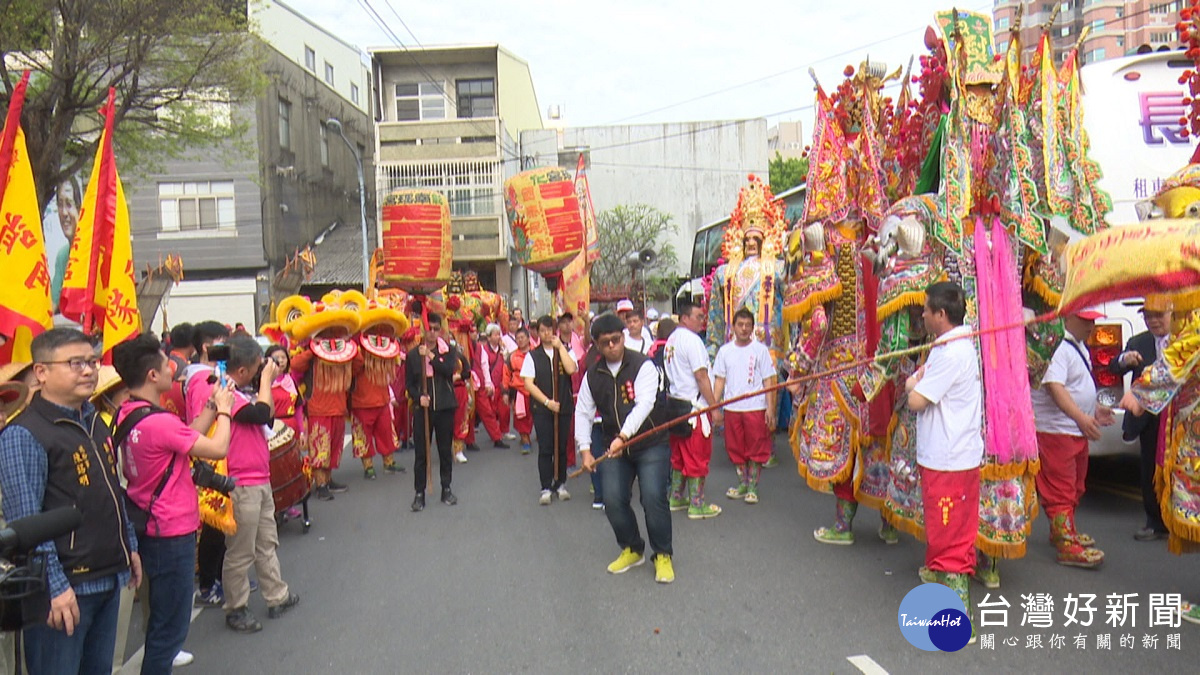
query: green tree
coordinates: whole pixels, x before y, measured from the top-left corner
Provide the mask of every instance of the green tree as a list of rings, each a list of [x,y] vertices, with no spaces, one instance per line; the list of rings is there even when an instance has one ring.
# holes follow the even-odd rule
[[[24,70],[32,71],[22,118],[40,204],[46,206],[60,183],[81,171],[92,159],[102,123],[97,112],[111,87],[116,88],[115,140],[123,169],[144,170],[166,157],[180,156],[187,148],[239,139],[249,123],[229,114],[234,102],[251,100],[262,87],[263,48],[248,30],[246,1],[223,0],[0,0],[0,107],[7,108],[13,88]]]
[[[597,214],[597,229],[600,257],[592,266],[590,278],[594,288],[613,288],[627,286],[635,281],[635,274],[625,260],[631,252],[653,249],[658,255],[656,265],[646,270],[645,278],[648,296],[652,298],[670,297],[676,280],[674,270],[677,263],[677,256],[672,244],[663,240],[677,231],[671,215],[646,204],[620,205]],[[640,288],[641,272],[636,273],[636,283]]]
[[[806,181],[810,160],[806,157],[784,159],[781,154],[777,151],[774,158],[769,161],[769,184],[773,193],[777,195],[786,190],[798,186]]]

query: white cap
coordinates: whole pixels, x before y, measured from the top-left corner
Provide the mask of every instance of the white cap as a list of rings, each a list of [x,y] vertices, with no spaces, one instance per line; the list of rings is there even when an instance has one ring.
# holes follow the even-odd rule
[[[626,311],[633,311],[635,308],[633,303],[630,299],[626,298],[619,301],[616,306],[616,312],[618,313]]]
[[[646,320],[653,321],[658,319],[659,315],[658,311],[654,308],[648,308],[646,311]]]

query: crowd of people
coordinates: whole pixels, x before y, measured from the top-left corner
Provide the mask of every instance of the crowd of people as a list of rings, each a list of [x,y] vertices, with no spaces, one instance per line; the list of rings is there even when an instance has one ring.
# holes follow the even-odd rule
[[[101,366],[94,339],[68,327],[45,331],[32,344],[33,363],[5,367],[0,379],[23,384],[31,392],[0,434],[0,483],[4,514],[10,521],[64,506],[78,508],[83,522],[75,531],[37,546],[46,568],[45,621],[27,620],[22,642],[29,672],[99,672],[110,668],[119,639],[122,588],[139,588],[146,633],[142,673],[165,673],[193,658],[183,650],[193,607],[222,607],[229,630],[251,634],[264,628],[248,607],[252,591],[260,591],[270,619],[278,619],[301,600],[280,573],[277,525],[295,506],[279,511],[273,498],[269,438],[286,426],[312,461],[315,497],[326,502],[351,488],[334,480],[350,418],[350,447],[363,464],[363,480],[376,480],[375,455],[388,475],[404,473],[396,451],[413,448],[414,513],[425,510],[429,460],[436,444],[441,503],[453,506],[452,471],[475,450],[474,428],[481,424],[495,449],[517,440],[526,455],[537,441],[538,505],[568,500],[567,471],[576,465],[591,475],[593,508],[604,511],[621,552],[606,570],[617,575],[645,562],[648,539],[658,583],[674,581],[671,511],[685,511],[693,521],[718,517],[723,510],[704,495],[715,436],[724,429],[724,447],[739,480],[724,495],[751,505],[758,503],[761,471],[769,462],[782,408],[779,362],[755,335],[756,318],[746,307],[733,312],[729,339],[709,358],[705,308],[683,300],[675,317],[660,317],[622,300],[613,311],[578,321],[571,315],[539,317],[528,326],[519,313],[460,344],[448,336],[442,318],[430,313],[388,380],[366,377],[360,356],[349,386],[340,397],[311,395],[311,352],[272,344],[266,350],[249,334],[213,321],[178,326],[161,340],[149,332],[112,348],[112,366]],[[933,343],[927,359],[906,381],[904,405],[916,415],[917,457],[928,554],[920,578],[961,590],[979,570],[975,546],[980,488],[982,381],[961,287],[943,281],[927,288],[922,320]],[[1042,468],[1036,484],[1062,564],[1094,568],[1104,560],[1094,541],[1075,530],[1074,519],[1086,476],[1087,445],[1113,417],[1097,404],[1088,351],[1081,346],[1099,316],[1085,310],[1066,318],[1067,337],[1054,354],[1033,400]],[[1110,367],[1117,373],[1144,367],[1160,355],[1168,333],[1170,308],[1146,308],[1149,333],[1135,337]],[[202,517],[197,488],[211,489],[226,476],[232,481],[222,488],[236,527],[224,529]],[[1153,467],[1157,428],[1146,416],[1127,415],[1125,436],[1138,441]],[[1147,499],[1147,523],[1137,539],[1159,538],[1165,531],[1160,510]],[[647,532],[644,540],[630,501],[636,479]]]

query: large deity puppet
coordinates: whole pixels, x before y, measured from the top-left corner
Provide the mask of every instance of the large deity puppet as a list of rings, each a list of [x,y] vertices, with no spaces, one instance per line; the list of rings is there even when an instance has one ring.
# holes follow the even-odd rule
[[[708,318],[707,342],[711,358],[723,344],[732,339],[733,314],[745,307],[755,315],[755,338],[766,345],[777,359],[781,358],[786,348],[786,338],[783,323],[783,298],[785,267],[781,258],[786,231],[782,204],[776,202],[770,188],[754,175],[750,175],[748,185],[742,187],[723,240],[723,256],[727,262],[714,271]]]

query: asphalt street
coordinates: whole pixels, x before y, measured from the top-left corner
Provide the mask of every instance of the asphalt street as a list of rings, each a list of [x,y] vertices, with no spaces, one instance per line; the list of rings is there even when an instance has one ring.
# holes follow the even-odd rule
[[[1095,481],[1077,519],[1107,553],[1106,566],[1094,572],[1055,565],[1044,516],[1037,519],[1026,558],[1001,563],[1002,594],[1009,604],[1008,627],[979,628],[994,635],[994,650],[972,645],[955,654],[922,652],[905,641],[896,623],[900,601],[918,582],[916,570],[923,562],[924,546],[906,535],[889,547],[876,537],[879,514],[864,508],[855,523],[856,544],[845,547],[817,544],[810,532],[833,519],[833,498],[806,488],[780,435],[781,467],[764,472],[758,506],[728,500],[722,495],[735,476],[718,441],[708,492],[726,511],[713,521],[689,521],[684,512],[674,514],[675,584],[656,585],[651,563],[614,577],[604,567],[619,553],[604,514],[591,508],[586,478],[570,482],[573,500],[538,506],[536,456],[486,448],[453,470],[458,506],[438,504],[435,491],[425,512],[410,513],[412,452],[400,454],[410,473],[364,481],[357,462],[349,457],[335,477],[351,488],[330,503],[313,501],[313,527],[306,535],[296,521],[281,527],[280,557],[284,576],[303,601],[282,619],[268,620],[261,596],[252,595],[251,608],[264,624],[263,632],[247,636],[229,632],[218,609],[199,612],[185,647],[197,658],[183,673],[607,673],[810,672],[814,673],[1131,672],[1184,672],[1193,669],[1200,642],[1199,626],[1149,627],[1149,593],[1181,593],[1185,599],[1200,599],[1196,561],[1167,553],[1164,542],[1138,543],[1130,536],[1141,524],[1141,505],[1113,483],[1128,482],[1131,461],[1096,461]],[[1096,616],[1091,627],[1064,626],[1063,605],[1066,594],[1096,593]],[[1052,628],[1022,626],[1022,594],[1049,593],[1054,603]],[[1106,595],[1136,593],[1135,626],[1107,626]],[[1100,634],[1111,634],[1111,650],[1096,649]],[[975,584],[971,594],[978,605],[986,590]],[[1040,635],[1042,648],[1026,647],[1034,634]],[[1179,649],[1167,649],[1171,634],[1179,635]],[[128,652],[135,653],[141,640],[131,635]],[[1133,648],[1120,646],[1125,634],[1133,635]],[[1087,647],[1075,646],[1081,633]]]

